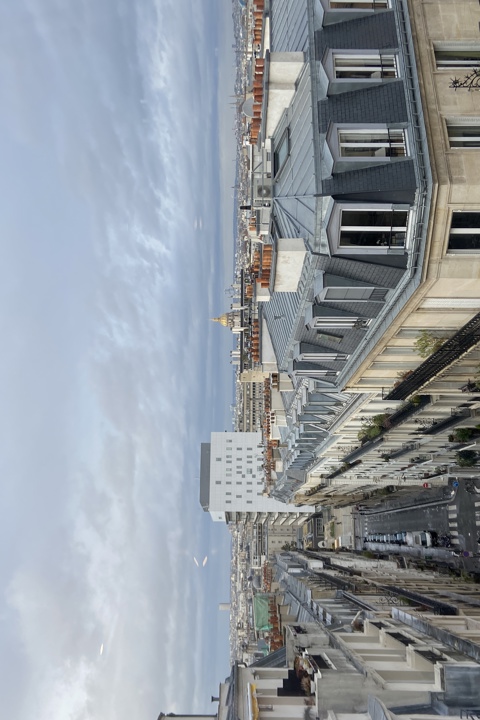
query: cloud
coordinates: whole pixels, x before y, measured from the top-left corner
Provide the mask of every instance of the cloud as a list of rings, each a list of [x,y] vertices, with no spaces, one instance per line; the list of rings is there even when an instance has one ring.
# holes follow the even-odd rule
[[[199,442],[208,440],[209,430],[225,427],[231,378],[225,355],[231,339],[207,320],[223,306],[223,219],[221,215],[218,78],[214,50],[228,20],[221,1],[149,0],[134,4],[23,0],[0,9],[0,100],[5,109],[0,144],[5,159],[0,201],[0,230],[7,241],[0,250],[1,324],[7,352],[0,361],[3,403],[0,424],[7,445],[2,460],[4,487],[1,539],[12,551],[0,566],[5,595],[0,611],[4,665],[15,668],[14,678],[5,670],[2,697],[11,717],[71,720],[147,717],[161,711],[206,711],[208,694],[228,671],[225,627],[223,657],[204,659],[218,633],[217,604],[228,591],[229,534],[201,513],[198,502]],[[194,688],[178,687],[178,669],[190,657],[196,672]],[[191,554],[210,555],[209,564],[196,574]],[[202,218],[202,227],[193,232],[195,218]]]

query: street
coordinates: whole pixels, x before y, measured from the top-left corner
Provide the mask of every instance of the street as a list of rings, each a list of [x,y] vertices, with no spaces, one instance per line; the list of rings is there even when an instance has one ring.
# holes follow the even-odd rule
[[[400,509],[370,510],[361,511],[359,516],[362,539],[370,533],[393,533],[403,531],[419,531],[423,530],[436,531],[438,536],[447,535],[451,537],[452,549],[474,553],[478,552],[477,539],[480,533],[480,493],[477,488],[472,486],[471,491],[467,490],[465,480],[461,479],[458,487],[452,490],[453,496],[448,500],[442,500],[424,505],[417,503]],[[428,502],[428,493],[424,498]]]

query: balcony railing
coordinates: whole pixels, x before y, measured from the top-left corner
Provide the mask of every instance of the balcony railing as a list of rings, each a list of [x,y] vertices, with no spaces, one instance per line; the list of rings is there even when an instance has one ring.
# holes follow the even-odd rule
[[[469,350],[480,342],[480,312],[475,317],[463,326],[453,337],[449,339],[435,352],[428,358],[383,399],[387,400],[403,400],[416,393],[424,387],[432,379],[459,359]]]
[[[342,459],[342,463],[346,463],[351,464],[370,451],[381,445],[384,441],[382,432],[382,435],[375,439],[366,442],[360,447],[350,453]]]
[[[434,597],[431,597],[405,589],[392,585],[388,585],[386,586],[379,586],[384,592],[396,595],[400,597],[404,597],[420,605],[431,609],[435,615],[458,615],[458,610],[454,605],[438,600]]]
[[[363,443],[361,447],[350,453],[342,459],[342,463],[347,464],[351,464],[362,456],[382,443],[384,436],[396,427],[400,425],[410,417],[421,411],[425,407],[432,401],[430,395],[421,395],[415,403],[411,402],[402,407],[395,412],[388,416],[388,428],[386,428],[374,439]]]
[[[454,426],[469,417],[470,417],[470,412],[467,410],[460,413],[451,415],[443,420],[437,421],[432,423],[429,427],[418,430],[419,434],[430,435],[435,435],[440,433],[449,428]]]
[[[388,460],[393,460],[403,456],[404,455],[412,452],[417,449],[418,445],[417,443],[411,443],[406,446],[394,451],[388,455]]]

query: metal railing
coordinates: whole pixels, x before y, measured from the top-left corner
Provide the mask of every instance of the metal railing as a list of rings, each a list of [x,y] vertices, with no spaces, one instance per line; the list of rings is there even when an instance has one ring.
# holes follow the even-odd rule
[[[449,339],[404,380],[386,396],[384,400],[402,400],[418,392],[440,373],[458,360],[467,352],[480,342],[480,313],[478,313],[453,336]]]

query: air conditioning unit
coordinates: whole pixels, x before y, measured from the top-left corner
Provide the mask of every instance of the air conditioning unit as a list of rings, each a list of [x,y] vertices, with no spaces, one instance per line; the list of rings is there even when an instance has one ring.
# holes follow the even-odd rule
[[[272,187],[270,183],[265,182],[266,178],[259,179],[255,184],[254,191],[255,200],[260,201],[269,200],[272,196]]]

